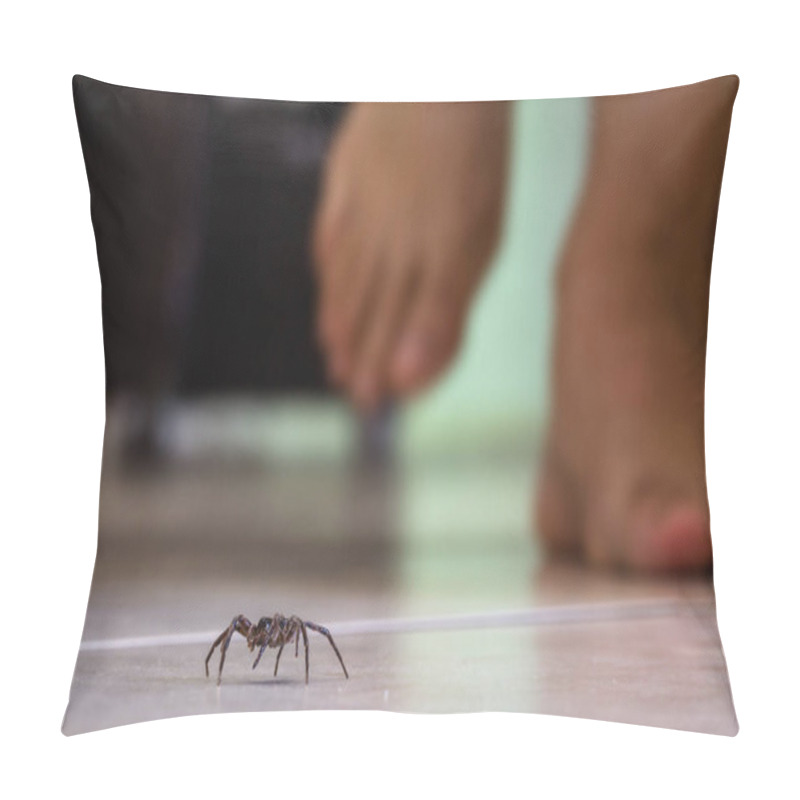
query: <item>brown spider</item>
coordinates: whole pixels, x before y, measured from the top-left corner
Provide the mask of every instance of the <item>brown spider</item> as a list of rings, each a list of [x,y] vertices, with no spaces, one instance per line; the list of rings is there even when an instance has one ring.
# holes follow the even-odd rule
[[[302,635],[305,649],[305,683],[308,684],[309,672],[309,654],[307,628],[318,632],[327,637],[340,662],[346,678],[350,678],[340,653],[328,629],[314,623],[305,621],[294,615],[287,617],[277,613],[272,617],[262,617],[255,626],[243,615],[236,616],[229,625],[214,642],[205,661],[206,678],[209,676],[209,662],[216,647],[221,644],[221,657],[217,685],[221,684],[221,677],[227,651],[234,633],[237,632],[246,637],[248,646],[251,652],[258,646],[259,652],[251,668],[257,666],[266,648],[278,648],[273,676],[277,676],[278,666],[284,646],[294,641],[296,658],[299,651],[299,640]]]

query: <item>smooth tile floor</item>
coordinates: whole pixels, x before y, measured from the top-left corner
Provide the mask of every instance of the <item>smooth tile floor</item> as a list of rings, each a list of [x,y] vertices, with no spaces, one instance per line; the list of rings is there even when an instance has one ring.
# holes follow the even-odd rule
[[[664,579],[626,578],[587,571],[576,565],[543,563],[526,528],[531,474],[525,460],[509,459],[389,470],[347,469],[335,464],[276,469],[243,468],[239,471],[169,470],[132,477],[107,467],[102,488],[100,548],[64,732],[72,734],[168,716],[244,710],[331,709],[380,709],[422,713],[496,711],[545,713],[732,735],[738,730],[717,628],[711,579]],[[304,685],[303,660],[285,649],[277,679],[272,676],[275,651],[267,651],[256,672],[243,638],[234,637],[220,687],[216,687],[217,651],[206,679],[203,663],[212,641],[239,612],[253,620],[278,611],[330,626],[351,675],[347,681],[326,639],[310,633],[310,685]]]

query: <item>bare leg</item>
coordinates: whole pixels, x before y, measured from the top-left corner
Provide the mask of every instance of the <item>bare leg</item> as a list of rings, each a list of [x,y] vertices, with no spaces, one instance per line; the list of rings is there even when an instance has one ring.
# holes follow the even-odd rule
[[[595,101],[593,147],[589,176],[559,270],[551,420],[537,503],[537,529],[550,548],[575,551],[593,565],[649,570],[709,569],[712,559],[704,448],[704,375],[710,269],[718,201],[732,107],[739,79],[729,77],[662,92],[602,98]]]

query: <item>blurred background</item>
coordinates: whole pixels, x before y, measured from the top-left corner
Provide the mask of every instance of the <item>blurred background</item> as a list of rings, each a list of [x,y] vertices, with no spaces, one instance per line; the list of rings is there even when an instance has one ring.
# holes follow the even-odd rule
[[[221,539],[272,543],[327,542],[333,546],[360,543],[362,552],[510,545],[532,554],[531,510],[537,450],[546,418],[553,268],[584,176],[589,100],[517,101],[513,114],[511,158],[503,237],[472,311],[463,347],[444,379],[412,402],[363,418],[328,385],[314,331],[315,295],[309,239],[325,155],[348,106],[341,104],[269,102],[149,92],[75,78],[76,109],[89,178],[102,279],[108,406],[101,498],[101,550],[127,541],[139,552],[146,542],[216,543]]]
[[[349,564],[363,557],[397,568],[399,550],[406,554],[476,550],[480,570],[491,554],[516,553],[523,593],[531,560],[536,558],[531,525],[536,456],[546,417],[553,270],[585,169],[589,100],[517,101],[513,114],[511,157],[503,237],[472,311],[463,347],[444,379],[412,402],[363,418],[326,383],[322,356],[314,337],[315,289],[309,254],[309,239],[324,160],[347,105],[256,101],[141,91],[75,78],[76,107],[89,178],[102,279],[108,403],[100,509],[101,555],[122,546],[127,564],[149,547],[215,550],[220,541],[267,545],[274,556],[284,544],[293,563],[301,543],[313,544],[319,557],[329,549]],[[432,571],[447,573],[446,556]]]
[[[445,526],[461,541],[494,530],[529,538],[534,462],[546,417],[552,272],[582,179],[586,156],[588,100],[517,101],[514,108],[512,153],[504,235],[472,312],[463,348],[445,378],[414,401],[364,419],[326,384],[322,357],[314,337],[315,292],[308,243],[323,162],[346,105],[255,101],[133,91],[86,80],[76,86],[76,104],[89,177],[96,189],[108,180],[126,219],[101,190],[93,192],[93,213],[102,272],[108,408],[101,517],[107,530],[169,535],[158,519],[132,521],[122,487],[144,486],[152,474],[160,487],[195,475],[234,474],[274,485],[279,469],[310,471],[322,464],[392,470],[394,491],[403,495],[389,525],[367,524],[366,537],[384,538],[375,528],[400,528],[405,538],[436,537],[436,522],[446,510],[462,518]],[[218,503],[203,492],[181,511],[208,521],[202,502]],[[151,501],[138,504],[139,516],[154,508]],[[431,469],[441,473],[431,491]],[[108,141],[117,143],[118,153],[109,152]]]

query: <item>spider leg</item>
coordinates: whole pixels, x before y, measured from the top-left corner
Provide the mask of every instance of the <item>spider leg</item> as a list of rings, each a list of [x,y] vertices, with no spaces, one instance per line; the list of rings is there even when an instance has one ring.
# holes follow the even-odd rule
[[[221,656],[218,676],[217,685],[221,685],[221,677],[227,652],[234,633],[237,628],[233,627],[221,647]]]
[[[282,652],[284,648],[284,645],[282,644],[279,649],[277,654],[273,676],[277,676],[279,662]]]
[[[265,650],[268,646],[266,642],[260,646],[260,648],[257,656],[252,666],[252,669],[255,669],[259,662]]]
[[[343,669],[345,675],[349,680],[349,675],[345,666],[341,655],[337,647],[329,630],[322,626],[309,622],[304,623],[304,625],[309,628],[325,636],[328,640],[336,654]]]
[[[295,635],[295,658],[299,657],[298,656],[299,648],[300,633],[299,628]]]
[[[215,649],[223,640],[228,634],[230,630],[231,626],[228,626],[220,635],[214,642],[206,658],[205,663],[205,669],[206,677],[209,677],[209,662],[212,656]]]
[[[246,637],[251,629],[252,625],[248,619],[242,615],[238,615],[213,643],[205,662],[206,674],[208,677],[208,663],[216,647],[222,643],[221,648],[221,657],[217,685],[221,684],[221,676],[227,650],[234,633],[237,631],[241,634]]]
[[[299,627],[304,641],[305,653],[305,682],[307,686],[309,679],[309,655],[308,638],[305,623],[300,620]]]

